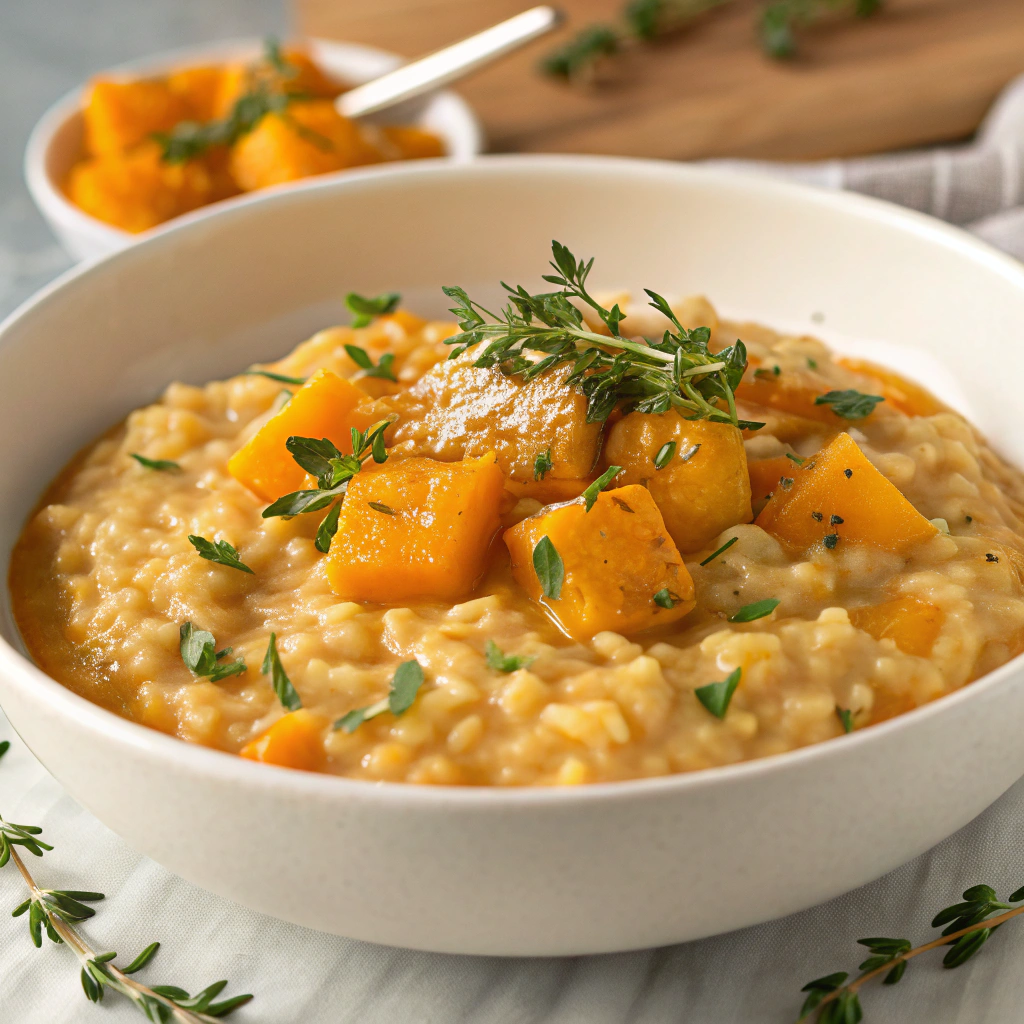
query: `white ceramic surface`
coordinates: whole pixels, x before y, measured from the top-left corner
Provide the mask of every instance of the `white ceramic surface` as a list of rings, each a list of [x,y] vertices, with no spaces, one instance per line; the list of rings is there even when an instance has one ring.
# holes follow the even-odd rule
[[[969,821],[1024,773],[1024,690],[1021,658],[951,696],[876,727],[786,755],[670,778],[565,789],[499,790],[378,785],[263,766],[178,741],[120,719],[64,689],[23,658],[5,594],[0,612],[0,702],[20,735],[71,794],[134,846],[191,881],[256,909],[308,926],[380,942],[451,952],[526,955],[587,953],[649,946],[706,936],[800,910],[866,882],[919,854]],[[73,452],[176,377],[198,383],[282,353],[309,332],[342,317],[341,293],[401,289],[411,307],[439,315],[447,306],[438,286],[458,283],[494,297],[498,278],[538,285],[552,236],[596,259],[595,288],[651,286],[669,295],[705,292],[727,313],[758,311],[764,321],[815,330],[812,314],[824,314],[824,332],[917,350],[951,371],[981,425],[1008,457],[1024,463],[1018,383],[1024,374],[1024,268],[957,230],[873,200],[665,164],[603,158],[484,158],[471,164],[397,167],[322,181],[236,203],[158,233],[100,263],[68,273],[0,327],[0,550],[5,558],[38,493]]]
[[[24,164],[25,180],[34,202],[67,252],[78,260],[107,255],[131,244],[141,237],[104,223],[81,211],[66,198],[61,186],[82,149],[83,126],[81,108],[85,86],[69,92],[50,107],[33,129],[27,145]],[[427,99],[371,118],[385,124],[413,121],[443,137],[450,160],[463,162],[479,154],[483,146],[482,132],[475,116],[463,99],[449,91],[442,91]],[[104,75],[133,77],[157,74],[182,67],[250,58],[259,53],[264,43],[255,38],[233,40],[175,50],[124,64],[104,71]],[[305,40],[314,59],[329,73],[344,81],[359,85],[398,67],[403,61],[398,55],[367,46],[316,39]]]

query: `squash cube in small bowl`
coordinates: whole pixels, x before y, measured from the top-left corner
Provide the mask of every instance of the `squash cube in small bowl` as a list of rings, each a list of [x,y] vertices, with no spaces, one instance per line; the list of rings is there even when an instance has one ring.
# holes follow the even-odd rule
[[[565,633],[581,641],[607,629],[626,635],[679,620],[695,606],[693,582],[649,490],[637,484],[600,493],[588,512],[585,497],[546,508],[505,532],[504,538],[511,555],[513,576],[534,601],[542,605]]]

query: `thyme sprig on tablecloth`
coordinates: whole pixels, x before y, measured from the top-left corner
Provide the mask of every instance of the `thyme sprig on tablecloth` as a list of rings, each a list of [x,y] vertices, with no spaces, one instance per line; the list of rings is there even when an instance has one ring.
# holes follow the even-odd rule
[[[941,910],[932,920],[932,927],[945,927],[939,937],[914,948],[908,939],[875,937],[857,940],[872,954],[859,965],[860,974],[851,981],[847,972],[837,972],[811,981],[800,990],[807,994],[797,1022],[814,1020],[819,1024],[856,1024],[864,1018],[859,991],[864,984],[883,976],[883,985],[894,985],[902,979],[910,960],[933,949],[949,947],[941,963],[948,969],[959,967],[977,954],[995,930],[1004,923],[1024,912],[1024,897],[1024,887],[1017,889],[1004,902],[998,900],[995,890],[990,885],[981,884],[965,889],[962,901]]]
[[[579,390],[587,399],[587,422],[603,422],[616,409],[660,414],[674,408],[687,418],[729,423],[752,430],[764,425],[738,419],[734,392],[747,366],[747,352],[742,340],[713,354],[709,351],[710,328],[684,329],[664,297],[646,288],[652,306],[667,318],[670,325],[660,340],[628,339],[621,335],[620,324],[626,316],[617,304],[608,309],[592,296],[586,285],[595,260],[578,260],[567,247],[553,240],[551,268],[556,272],[542,277],[561,290],[534,294],[519,286],[504,285],[509,302],[497,315],[470,298],[462,287],[446,286],[442,291],[458,303],[450,311],[458,317],[462,332],[447,341],[453,348],[449,358],[456,358],[476,344],[486,343],[473,362],[476,367],[496,367],[527,382],[561,367],[569,367],[563,383]],[[589,330],[579,306],[588,306],[599,316],[608,334]]]
[[[550,76],[587,84],[596,78],[598,69],[603,62],[625,51],[676,35],[690,28],[717,9],[730,4],[733,0],[629,0],[622,8],[619,22],[615,25],[598,23],[585,26],[566,42],[545,56],[540,63],[541,70]],[[764,53],[777,60],[791,59],[798,53],[798,33],[826,15],[847,12],[858,18],[868,18],[882,8],[884,0],[770,0],[761,5],[757,14],[757,34]]]
[[[17,848],[40,858],[54,848],[41,839],[42,829],[36,826],[14,824],[0,819],[0,869],[13,862],[28,889],[29,896],[11,912],[16,917],[27,914],[31,941],[39,949],[44,933],[54,944],[65,945],[75,953],[81,965],[81,984],[89,1001],[100,1003],[107,989],[127,997],[147,1019],[155,1024],[214,1024],[253,998],[250,993],[215,1001],[228,983],[219,980],[193,996],[177,985],[147,986],[129,977],[150,963],[160,946],[158,942],[151,943],[126,966],[120,967],[114,963],[118,953],[97,951],[75,926],[94,916],[96,911],[86,904],[104,900],[104,893],[90,891],[45,889],[39,887]],[[9,748],[9,741],[3,741],[0,756]]]

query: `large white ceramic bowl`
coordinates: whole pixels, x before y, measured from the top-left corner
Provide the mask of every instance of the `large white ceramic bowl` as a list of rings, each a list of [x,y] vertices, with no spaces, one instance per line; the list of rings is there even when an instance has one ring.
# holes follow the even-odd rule
[[[61,687],[24,658],[5,594],[0,611],[0,702],[23,739],[73,796],[136,848],[192,882],[251,907],[307,926],[378,942],[460,953],[534,955],[621,950],[698,938],[797,911],[867,882],[922,852],[972,819],[1024,773],[1024,683],[1021,658],[949,697],[870,729],[781,756],[667,778],[560,789],[467,789],[369,783],[266,766],[190,745],[118,718]],[[961,232],[877,201],[659,163],[593,158],[529,157],[360,172],[224,206],[60,279],[0,327],[0,550],[5,558],[38,494],[71,454],[176,378],[199,383],[278,355],[316,328],[342,318],[341,294],[400,289],[413,309],[442,314],[441,284],[460,284],[493,296],[497,280],[538,284],[552,236],[597,259],[594,287],[649,285],[667,294],[706,292],[726,311],[757,312],[765,322],[812,329],[811,314],[824,314],[824,333],[897,344],[952,371],[980,426],[1009,459],[1024,462],[1019,382],[1024,376],[1024,268]]]
[[[141,237],[93,218],[70,202],[63,191],[63,183],[82,150],[83,134],[82,103],[87,88],[83,86],[66,94],[45,112],[31,133],[25,153],[24,174],[32,199],[65,249],[75,258],[86,259],[106,255],[132,244]],[[443,90],[421,103],[407,105],[405,114],[384,112],[378,120],[406,120],[413,113],[415,122],[443,138],[449,160],[464,161],[478,155],[483,146],[482,132],[473,111],[458,95]],[[260,52],[264,43],[256,38],[225,41],[166,52],[105,70],[103,75],[133,77],[159,74],[182,67],[250,59]],[[398,67],[404,61],[398,55],[368,46],[317,39],[303,41],[318,64],[340,81],[356,84],[366,82]]]

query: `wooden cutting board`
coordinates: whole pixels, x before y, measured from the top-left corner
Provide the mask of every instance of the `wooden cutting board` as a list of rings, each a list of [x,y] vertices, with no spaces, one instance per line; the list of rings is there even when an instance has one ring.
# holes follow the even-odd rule
[[[583,152],[683,159],[724,156],[807,159],[860,154],[964,138],[975,129],[1001,87],[1024,70],[1024,0],[888,0],[882,13],[866,21],[840,17],[802,32],[800,57],[784,64],[765,58],[754,35],[757,0],[739,0],[709,15],[683,35],[629,52],[617,61],[597,88],[581,89],[550,81],[535,70],[538,58],[582,26],[597,20],[614,22],[622,0],[562,0],[570,21],[565,29],[465,81],[459,89],[481,115],[492,151]],[[421,55],[528,7],[528,0],[297,0],[297,24],[301,33],[373,44],[411,56]]]

